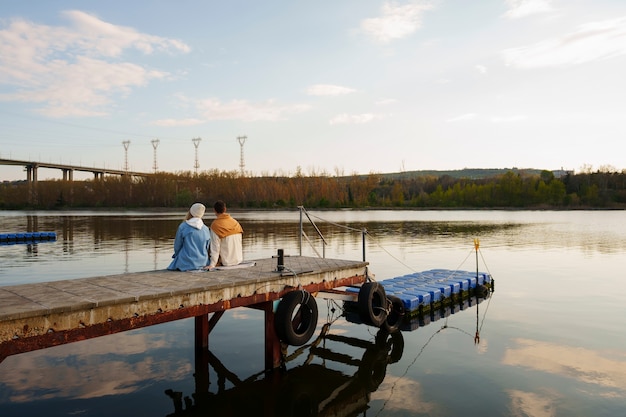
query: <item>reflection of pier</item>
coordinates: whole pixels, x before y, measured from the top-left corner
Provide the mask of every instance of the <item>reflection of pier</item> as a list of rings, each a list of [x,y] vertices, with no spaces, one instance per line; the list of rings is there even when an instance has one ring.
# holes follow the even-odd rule
[[[301,347],[285,358],[285,368],[269,373],[261,372],[246,379],[242,379],[232,372],[209,351],[197,352],[195,372],[195,392],[189,397],[180,392],[167,389],[166,394],[172,398],[175,412],[167,417],[213,415],[244,416],[354,416],[367,410],[371,392],[376,391],[385,378],[387,366],[400,360],[404,347],[404,340],[401,331],[390,334],[380,329],[373,341],[364,340],[329,333],[330,327],[328,323],[323,326],[320,334],[311,344]],[[217,392],[209,392],[208,366],[217,372]],[[344,346],[353,352],[355,348],[363,348],[363,353],[356,357],[341,351]],[[303,354],[307,356],[302,364],[289,368],[290,363]],[[344,372],[334,369],[338,366],[348,369]],[[226,388],[226,381],[233,387]],[[328,366],[332,361],[336,366]],[[317,359],[322,363],[313,363]]]
[[[0,159],[0,165],[4,165],[23,166],[27,174],[27,183],[37,183],[38,179],[38,169],[43,168],[58,169],[62,171],[64,181],[73,181],[74,171],[87,172],[92,172],[95,180],[102,179],[106,175],[136,176],[141,177],[146,177],[154,175],[150,173],[136,172],[132,171],[80,166],[76,165],[61,164],[41,162],[6,159]]]

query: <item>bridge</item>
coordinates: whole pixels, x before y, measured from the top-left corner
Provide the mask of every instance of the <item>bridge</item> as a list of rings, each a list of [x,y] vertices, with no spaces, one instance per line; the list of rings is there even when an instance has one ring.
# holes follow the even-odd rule
[[[6,159],[0,158],[0,165],[4,165],[23,166],[27,174],[27,181],[30,183],[35,183],[38,181],[37,168],[49,168],[63,170],[63,181],[73,181],[73,175],[74,171],[87,172],[93,173],[95,180],[102,179],[105,174],[110,175],[132,176],[147,177],[154,174],[133,171],[109,169],[105,168],[87,167],[75,165],[60,164],[52,163],[20,160]]]

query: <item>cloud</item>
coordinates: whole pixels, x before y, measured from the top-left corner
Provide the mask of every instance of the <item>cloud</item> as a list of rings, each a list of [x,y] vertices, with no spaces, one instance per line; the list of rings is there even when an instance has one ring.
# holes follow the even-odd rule
[[[492,116],[491,118],[487,118],[478,114],[474,113],[467,113],[446,120],[446,122],[452,123],[469,121],[478,120],[485,121],[487,120],[493,123],[509,123],[522,121],[527,119],[527,116],[523,115],[504,116]]]
[[[487,67],[482,65],[475,65],[475,68],[478,72],[482,74],[486,74],[487,72]]]
[[[346,87],[336,85],[324,84],[316,84],[308,87],[306,91],[308,95],[319,96],[336,96],[348,94],[355,92],[356,90]]]
[[[509,8],[503,16],[510,19],[516,19],[539,13],[549,12],[554,10],[551,4],[551,0],[505,0]]]
[[[527,119],[527,116],[523,115],[516,115],[512,116],[502,117],[498,116],[494,116],[491,118],[491,122],[496,123],[506,123],[522,121]]]
[[[511,400],[510,412],[512,417],[534,416],[535,417],[552,417],[557,415],[557,409],[556,404],[559,399],[555,395],[541,394],[531,392],[527,392],[519,390],[506,390]]]
[[[163,126],[186,126],[204,123],[208,121],[225,120],[237,120],[246,122],[259,121],[274,121],[285,120],[288,115],[300,113],[304,112],[310,109],[310,105],[300,104],[282,105],[278,104],[273,100],[268,100],[264,102],[254,103],[244,99],[232,100],[229,102],[224,102],[216,98],[210,98],[194,100],[178,94],[177,98],[195,109],[199,116],[194,118],[176,119],[161,119],[152,123]]]
[[[474,120],[477,116],[477,114],[473,113],[468,113],[455,117],[445,120],[448,122],[454,122],[467,121]]]
[[[347,124],[363,124],[382,119],[386,117],[385,115],[372,113],[354,114],[352,115],[344,113],[333,117],[329,122],[330,125]]]
[[[159,52],[189,52],[189,47],[180,41],[140,33],[131,28],[116,26],[81,11],[69,11],[62,14],[71,22],[68,27],[56,27],[41,25],[22,19],[14,19],[0,30],[0,85],[8,86],[9,91],[0,95],[1,101],[16,101],[39,104],[38,111],[52,117],[79,116],[92,116],[106,114],[106,109],[116,95],[127,96],[134,88],[145,85],[152,80],[166,78],[168,74],[161,71],[147,69],[137,64],[120,60],[125,51],[133,49],[144,54]]]
[[[397,103],[399,101],[396,99],[389,98],[385,99],[381,99],[375,102],[376,105],[385,106]]]
[[[626,356],[614,357],[613,355],[578,347],[571,347],[535,340],[519,338],[515,340],[516,346],[508,348],[503,356],[502,364],[512,366],[520,366],[566,378],[605,389],[604,395],[608,397],[622,397],[626,392]]]
[[[206,122],[206,121],[200,119],[194,118],[188,118],[186,119],[162,119],[152,122],[153,125],[161,126],[166,127],[189,126],[193,126],[202,124]]]
[[[406,5],[401,5],[391,2],[386,2],[382,7],[382,16],[363,20],[361,24],[361,29],[376,40],[383,43],[386,43],[396,39],[400,39],[409,36],[421,27],[422,16],[424,12],[433,8],[430,3],[423,1],[414,1]]]
[[[384,402],[386,411],[391,414],[405,414],[415,415],[419,414],[426,415],[436,415],[438,410],[438,404],[433,401],[427,401],[427,397],[423,392],[422,385],[418,382],[402,377],[393,379],[388,376],[375,391],[371,393],[371,401],[377,401]]]
[[[523,69],[528,69],[548,67],[558,67],[582,64],[593,61],[614,58],[626,54],[626,17],[590,23],[581,26],[574,32],[555,38],[542,41],[532,45],[504,50],[501,54],[507,65]]]

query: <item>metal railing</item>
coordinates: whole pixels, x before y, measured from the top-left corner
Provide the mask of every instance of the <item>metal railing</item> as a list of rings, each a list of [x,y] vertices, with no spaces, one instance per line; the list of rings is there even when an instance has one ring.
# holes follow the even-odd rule
[[[300,212],[299,227],[300,231],[299,234],[299,253],[302,257],[303,243],[303,239],[305,239],[319,258],[325,258],[326,252],[326,247],[328,243],[320,230],[305,208],[302,206],[297,206]],[[304,216],[305,216],[313,227],[315,231],[322,243],[322,254],[320,254],[307,234],[304,229]],[[356,229],[335,224],[340,227],[344,227],[353,231],[360,231],[362,235],[362,256],[364,262],[366,259],[366,239],[367,231],[365,228],[361,229]]]

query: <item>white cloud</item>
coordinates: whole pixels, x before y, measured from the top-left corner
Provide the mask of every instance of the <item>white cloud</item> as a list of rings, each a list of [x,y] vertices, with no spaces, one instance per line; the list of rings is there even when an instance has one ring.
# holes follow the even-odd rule
[[[421,27],[422,16],[424,12],[433,8],[429,2],[421,1],[414,1],[405,5],[401,5],[391,2],[386,2],[382,7],[382,16],[363,20],[361,24],[361,29],[378,41],[385,43],[396,39],[400,39],[409,36]]]
[[[469,113],[465,114],[446,120],[448,122],[454,122],[467,121],[474,120],[477,116],[477,114],[473,113]]]
[[[385,99],[382,99],[375,102],[376,105],[385,106],[397,103],[399,101],[396,99],[389,98]]]
[[[482,65],[475,65],[475,68],[478,72],[482,74],[486,74],[487,72],[487,67]]]
[[[127,95],[136,87],[146,85],[150,80],[166,78],[167,74],[161,71],[149,70],[131,62],[120,62],[118,59],[126,49],[134,49],[146,54],[163,51],[189,52],[189,47],[178,41],[140,33],[131,28],[116,26],[100,20],[96,17],[79,11],[71,11],[63,13],[70,21],[69,27],[53,27],[34,23],[21,19],[15,19],[0,30],[0,85],[6,85],[10,91],[0,95],[0,101],[20,101],[40,104],[39,111],[53,117],[76,116],[90,116],[106,114],[106,109],[115,94]]]
[[[516,115],[512,116],[503,117],[499,116],[494,116],[491,118],[491,122],[496,123],[506,123],[522,121],[527,119],[527,116],[523,115]]]
[[[577,31],[556,38],[548,39],[531,45],[503,50],[502,55],[507,65],[524,69],[576,65],[598,60],[614,58],[626,54],[626,17],[590,23],[580,26]]]
[[[551,0],[505,0],[509,8],[503,16],[510,19],[522,18],[533,14],[549,12],[554,10],[551,4]]]
[[[156,51],[165,51],[176,50],[185,53],[190,51],[189,46],[179,41],[141,33],[132,28],[114,25],[103,21],[92,15],[79,11],[68,11],[63,13],[71,21],[76,29],[73,34],[74,43],[83,47],[86,53],[95,53],[102,56],[119,56],[125,49],[134,48],[146,54],[151,54]]]
[[[385,115],[381,114],[366,113],[360,114],[354,114],[352,115],[344,113],[333,117],[329,122],[330,125],[347,124],[363,124],[382,119],[386,117]]]
[[[309,110],[310,106],[301,104],[289,105],[281,105],[277,104],[272,100],[260,103],[251,103],[246,100],[233,100],[229,102],[221,102],[219,99],[210,98],[199,100],[196,104],[204,120],[239,120],[248,122],[253,121],[273,121],[284,120],[287,115],[299,113]]]
[[[355,92],[356,90],[346,87],[336,85],[324,84],[316,84],[308,87],[306,91],[308,95],[319,96],[335,96],[349,94]]]
[[[491,118],[487,118],[478,114],[474,113],[467,113],[446,120],[446,122],[454,123],[459,122],[471,121],[475,120],[482,121],[489,121],[493,123],[509,123],[522,121],[527,119],[527,116],[523,115],[503,116],[492,116]]]
[[[163,119],[157,120],[152,123],[154,125],[166,127],[191,126],[199,125],[207,122],[200,119],[194,118],[189,118],[185,119]]]

